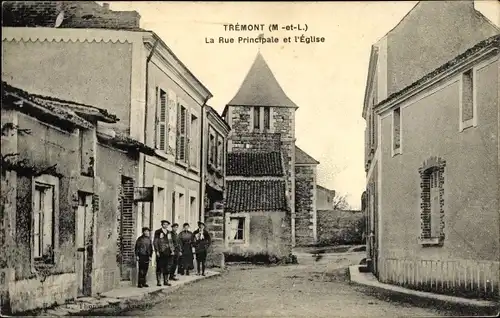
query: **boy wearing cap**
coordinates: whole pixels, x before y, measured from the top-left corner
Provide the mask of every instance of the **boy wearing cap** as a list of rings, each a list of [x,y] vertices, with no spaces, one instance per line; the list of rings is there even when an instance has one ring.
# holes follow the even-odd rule
[[[181,255],[180,245],[178,232],[179,224],[175,223],[172,226],[172,239],[174,246],[174,254],[172,257],[172,265],[170,269],[170,280],[172,280],[177,281],[178,279],[175,275],[179,262],[179,258]]]
[[[153,253],[153,248],[150,236],[150,229],[147,227],[142,227],[142,234],[137,240],[135,246],[135,251],[136,259],[138,263],[138,288],[146,287],[150,287],[146,283],[146,278],[149,266],[149,263]]]
[[[169,274],[174,253],[174,246],[171,229],[170,228],[170,222],[163,220],[161,222],[161,228],[155,231],[153,244],[155,249],[157,260],[156,270],[157,286],[161,286],[161,276],[163,276],[163,285],[168,286],[172,286],[169,282]]]
[[[205,224],[202,222],[198,222],[198,229],[193,232],[194,238],[194,244],[196,256],[197,266],[197,275],[200,275],[200,264],[201,266],[201,275],[205,277],[205,264],[207,256],[208,248],[211,243],[211,239],[209,233],[205,229]]]

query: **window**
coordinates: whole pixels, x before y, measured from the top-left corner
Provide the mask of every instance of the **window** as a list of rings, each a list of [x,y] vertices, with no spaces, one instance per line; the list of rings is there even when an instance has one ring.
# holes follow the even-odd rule
[[[54,260],[53,249],[54,251],[54,235],[55,229],[54,225],[55,203],[55,189],[54,185],[46,184],[35,181],[34,201],[33,218],[33,254],[35,261],[46,263],[52,263]]]
[[[216,155],[215,138],[216,137],[212,134],[210,134],[209,147],[209,162],[214,165],[215,165]]]
[[[195,115],[191,115],[190,128],[189,144],[190,150],[190,157],[189,161],[191,165],[197,167],[198,165],[198,145],[197,141],[199,137],[198,130],[198,119]]]
[[[260,130],[260,108],[262,107],[254,107],[254,116],[253,120],[254,124],[254,129],[259,130]]]
[[[223,155],[223,138],[220,136],[218,136],[217,151],[217,167],[221,169],[222,169]]]
[[[461,110],[461,115],[460,113],[461,120],[460,124],[461,130],[473,126],[473,122],[475,117],[474,104],[474,74],[472,69],[462,74]]]
[[[420,168],[421,184],[421,242],[424,244],[428,244],[432,245],[441,244],[444,237],[444,175],[445,161],[436,157],[432,157],[424,163],[423,168]]]
[[[393,154],[399,154],[401,151],[401,113],[400,115],[401,109],[397,108],[393,110]]]
[[[168,148],[168,132],[167,127],[168,123],[167,112],[167,96],[166,92],[161,89],[157,88],[156,92],[157,92],[156,98],[158,114],[157,121],[157,131],[156,148],[157,148],[165,152]]]
[[[231,239],[235,241],[243,241],[245,238],[245,218],[231,218]]]
[[[264,129],[270,129],[270,107],[264,107]]]
[[[186,146],[187,142],[187,138],[186,134],[187,130],[187,111],[185,107],[179,104],[178,103],[179,113],[177,126],[178,128],[177,151],[177,159],[184,162],[186,161],[186,154],[187,148]]]

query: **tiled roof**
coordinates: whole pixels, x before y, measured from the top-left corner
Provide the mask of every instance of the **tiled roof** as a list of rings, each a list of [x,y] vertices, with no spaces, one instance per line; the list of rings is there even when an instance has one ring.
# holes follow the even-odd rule
[[[93,1],[4,1],[2,4],[2,26],[7,27],[54,27],[58,16],[61,11],[64,11],[63,19],[58,27],[63,28],[109,29],[135,31],[144,31],[139,27],[140,15],[134,11],[116,11],[105,8]]]
[[[373,107],[376,109],[380,107],[380,106],[389,102],[419,86],[425,83],[430,81],[440,74],[447,71],[454,66],[461,63],[465,59],[482,50],[488,48],[496,48],[500,47],[500,35],[496,35],[480,42],[467,50],[453,59],[442,65],[433,71],[429,73],[413,83],[407,86],[401,90],[394,93],[390,95],[384,100],[383,100]]]
[[[231,212],[269,211],[287,211],[287,205],[285,181],[279,180],[227,180],[227,190],[226,209]]]
[[[295,149],[295,163],[298,164],[310,164],[315,165],[319,164],[319,162],[305,152],[303,150],[296,146]]]
[[[257,55],[257,56],[238,91],[228,105],[241,106],[267,106],[298,107],[285,93],[279,84],[260,52]]]
[[[41,103],[38,101],[33,99],[30,94],[12,86],[2,81],[2,108],[12,108],[44,121],[48,121],[66,126],[65,125],[75,126],[83,128],[91,128],[93,127],[91,123],[80,117],[74,112],[72,110],[51,104],[50,102],[46,103]]]
[[[40,95],[27,92],[22,89],[12,86],[3,81],[2,82],[2,87],[5,91],[33,102],[46,108],[63,108],[71,111],[83,117],[91,116],[98,119],[97,120],[109,123],[115,123],[120,120],[115,115],[110,113],[105,109],[98,108],[93,106],[49,96]]]
[[[250,153],[228,153],[226,176],[262,177],[263,176],[283,176],[284,174],[281,158],[281,154],[278,152],[254,152]]]

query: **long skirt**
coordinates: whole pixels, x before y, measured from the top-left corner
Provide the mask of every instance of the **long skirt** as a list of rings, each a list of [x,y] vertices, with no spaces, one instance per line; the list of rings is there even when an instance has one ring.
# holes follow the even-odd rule
[[[193,260],[193,255],[191,249],[184,251],[179,261],[179,267],[181,267],[183,271],[187,270],[190,270],[194,269]]]

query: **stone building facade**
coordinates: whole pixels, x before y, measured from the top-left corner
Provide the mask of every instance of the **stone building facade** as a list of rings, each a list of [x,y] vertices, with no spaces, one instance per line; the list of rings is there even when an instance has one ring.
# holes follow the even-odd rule
[[[6,78],[14,85],[38,94],[52,95],[86,104],[98,105],[116,114],[119,121],[111,126],[103,122],[102,127],[114,130],[109,133],[140,142],[155,150],[152,154],[141,154],[134,174],[123,180],[120,216],[112,227],[121,230],[116,243],[122,252],[120,257],[121,279],[135,283],[135,261],[132,254],[132,246],[142,226],[160,227],[160,220],[165,219],[181,224],[187,222],[194,224],[203,217],[201,149],[202,141],[201,135],[203,111],[206,101],[213,96],[154,32],[139,29],[139,15],[135,12],[116,12],[92,2],[73,1],[69,2],[47,1],[42,3],[16,2],[9,12],[2,13],[10,18],[2,26],[2,78]],[[141,195],[130,201],[131,192]],[[37,29],[33,26],[51,26]]]
[[[296,168],[296,161],[295,112],[298,107],[283,91],[263,57],[259,52],[256,57],[240,88],[234,97],[225,107],[223,116],[231,128],[228,140],[228,153],[263,153],[280,152],[283,158],[287,196],[290,206],[290,214],[291,240],[293,246],[297,244],[297,230],[301,230],[301,235],[309,238],[299,240],[301,245],[306,242],[314,242],[315,237],[314,223],[310,223],[311,215],[314,215],[314,200],[304,198],[300,196],[309,191],[301,189],[299,195],[300,202],[298,206],[301,210],[300,226],[296,225],[297,210],[296,173],[297,169],[302,173],[301,168]],[[310,177],[311,186],[305,186],[306,189],[314,188],[313,182]],[[305,174],[313,175],[315,180],[315,172],[310,171]]]
[[[479,298],[498,298],[499,285],[498,272],[500,250],[498,233],[500,228],[499,210],[498,153],[499,112],[498,95],[498,36],[500,30],[474,8],[473,1],[453,1],[431,2],[422,1],[417,4],[400,23],[372,47],[363,112],[367,125],[365,144],[367,183],[364,206],[368,220],[368,264],[380,281],[436,292]],[[433,37],[423,35],[432,31]]]
[[[120,179],[126,178],[133,179],[141,151],[150,153],[154,150],[128,139],[110,135],[99,125],[104,122],[111,124],[118,120],[115,116],[102,109],[52,97],[32,94],[2,82],[2,159],[2,233],[1,288],[2,308],[15,312],[50,306],[56,303],[60,304],[80,296],[91,296],[116,287],[120,280],[120,270],[116,261],[118,232],[116,226],[116,219],[120,213]],[[117,169],[109,169],[109,159]]]
[[[317,226],[317,173],[316,168],[319,162],[307,154],[303,150],[296,146],[295,149],[295,156],[296,160],[295,167],[295,209],[296,213],[295,220],[295,235],[296,245],[309,245],[314,244],[318,241]]]

